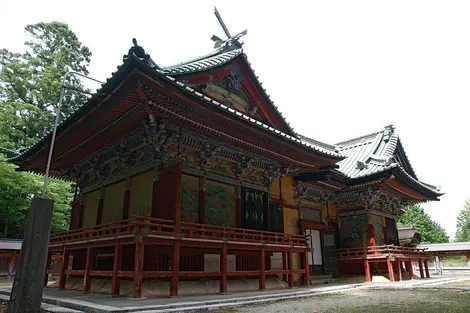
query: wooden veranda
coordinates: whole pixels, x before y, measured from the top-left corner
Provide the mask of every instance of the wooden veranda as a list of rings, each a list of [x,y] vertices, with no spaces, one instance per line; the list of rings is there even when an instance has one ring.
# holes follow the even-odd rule
[[[50,239],[48,269],[54,255],[63,255],[59,276],[59,287],[65,288],[67,275],[84,278],[83,292],[90,292],[91,277],[112,278],[112,296],[120,295],[120,279],[133,279],[134,297],[140,297],[142,293],[142,283],[144,279],[165,279],[170,281],[170,296],[178,296],[178,282],[182,279],[190,279],[211,278],[220,280],[220,293],[227,292],[227,281],[229,277],[244,277],[259,278],[259,290],[265,289],[265,278],[269,275],[284,275],[290,287],[294,286],[294,275],[301,274],[305,284],[309,285],[309,275],[306,236],[209,225],[183,222],[176,225],[174,221],[147,217],[136,217],[131,219],[79,229],[52,235]],[[220,271],[204,271],[204,253],[220,254]],[[112,258],[112,268],[105,270],[99,268],[95,262],[98,251],[108,251],[108,256]],[[283,269],[271,270],[267,256],[275,252],[283,253]],[[70,255],[80,256],[85,260],[83,269],[69,269]],[[227,271],[227,255],[237,255],[237,271]],[[294,269],[294,253],[300,253],[302,257],[302,269]],[[130,249],[131,262],[125,261],[123,250]],[[181,255],[182,249],[188,249],[192,253]],[[202,265],[199,257],[202,252]],[[53,272],[49,269],[48,274]]]
[[[337,249],[337,255],[340,268],[346,264],[363,264],[366,282],[371,282],[371,263],[386,263],[389,278],[391,282],[395,281],[395,273],[397,273],[397,280],[402,281],[402,272],[405,270],[410,273],[410,279],[414,279],[413,272],[412,262],[419,262],[420,278],[430,277],[428,265],[428,258],[424,249],[391,245],[383,245],[379,246],[372,246],[357,248],[353,248]]]

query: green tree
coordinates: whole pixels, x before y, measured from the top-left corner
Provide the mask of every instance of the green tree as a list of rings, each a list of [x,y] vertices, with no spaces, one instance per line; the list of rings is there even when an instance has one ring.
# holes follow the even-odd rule
[[[458,242],[465,242],[470,241],[470,200],[466,200],[464,207],[460,212],[457,218],[457,229],[455,239]]]
[[[89,48],[83,45],[75,34],[66,24],[57,22],[26,25],[25,31],[29,37],[24,52],[13,52],[0,48],[0,147],[17,150],[30,146],[52,126],[60,91],[62,76],[70,70],[87,76],[91,53]],[[15,171],[15,166],[7,163],[4,156],[0,154],[0,228],[0,236],[19,237],[23,234],[23,227],[32,197],[40,194],[43,177]],[[52,225],[52,232],[67,231],[70,216],[71,184],[63,181],[50,179],[47,196],[55,201]],[[61,117],[68,116],[87,100],[81,80],[71,75],[66,82],[68,89],[64,96]]]
[[[68,71],[72,71],[87,75],[91,54],[90,50],[80,42],[75,34],[66,24],[57,22],[41,23],[26,26],[25,30],[31,39],[25,43],[26,51],[22,53],[12,52],[5,49],[0,49],[0,114],[9,116],[0,120],[2,135],[0,135],[0,145],[15,149],[24,148],[37,138],[43,135],[44,131],[51,127],[58,100],[63,75]],[[62,117],[69,115],[86,101],[87,95],[82,92],[84,88],[79,78],[70,75],[66,85],[71,88],[65,94],[61,111]],[[3,125],[10,126],[13,131],[10,137],[10,128]],[[19,119],[21,123],[18,125],[14,123]],[[16,117],[10,112],[16,112]]]
[[[0,153],[0,215],[2,223],[0,229],[0,237],[21,238],[24,231],[24,225],[32,198],[39,195],[42,191],[43,177],[35,174],[15,171],[16,166],[7,162],[4,156]],[[51,231],[56,232],[67,231],[70,217],[70,202],[72,201],[71,184],[51,178],[47,194],[47,197],[54,200],[54,207]]]
[[[399,224],[409,225],[413,225],[421,236],[424,243],[442,243],[449,242],[449,238],[447,234],[443,228],[440,224],[432,220],[430,216],[424,212],[424,209],[417,205],[413,205],[405,209],[405,212],[401,216],[398,221]]]

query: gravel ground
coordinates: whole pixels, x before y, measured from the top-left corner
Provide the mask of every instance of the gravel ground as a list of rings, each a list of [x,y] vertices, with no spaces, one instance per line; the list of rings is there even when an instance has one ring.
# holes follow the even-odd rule
[[[238,312],[242,313],[261,312],[265,313],[280,312],[287,312],[292,313],[296,312],[341,313],[386,313],[390,312],[411,313],[466,313],[470,312],[470,290],[449,289],[445,288],[407,290],[401,289],[394,290],[388,289],[371,290],[371,289],[360,290],[328,296],[320,296],[304,299],[280,302],[256,306],[249,306],[216,311],[220,313],[233,313]]]

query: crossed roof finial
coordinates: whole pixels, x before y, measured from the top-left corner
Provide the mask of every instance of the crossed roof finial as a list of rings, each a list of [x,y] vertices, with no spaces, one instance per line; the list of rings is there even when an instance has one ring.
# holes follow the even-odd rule
[[[228,39],[224,40],[223,40],[219,37],[215,35],[213,35],[211,39],[215,42],[215,48],[225,47],[229,47],[233,43],[237,48],[241,48],[242,44],[244,44],[239,42],[239,38],[247,34],[247,30],[245,30],[232,37],[221,16],[216,7],[214,7],[214,13],[225,33]]]

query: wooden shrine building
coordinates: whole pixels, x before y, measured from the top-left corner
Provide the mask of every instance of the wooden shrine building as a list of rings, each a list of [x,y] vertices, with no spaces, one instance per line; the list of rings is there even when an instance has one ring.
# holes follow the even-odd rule
[[[309,284],[311,275],[363,272],[370,279],[370,262],[385,263],[393,281],[394,271],[400,278],[403,262],[426,259],[421,250],[399,248],[395,219],[406,205],[436,199],[441,195],[437,189],[418,181],[392,126],[374,134],[333,145],[325,144],[296,134],[275,107],[256,76],[242,49],[238,35],[219,43],[214,53],[171,67],[159,67],[136,41],[117,70],[91,99],[59,125],[51,165],[51,176],[76,182],[77,189],[72,208],[70,231],[51,235],[49,256],[63,255],[59,285],[63,289],[73,280],[82,282],[80,288],[89,293],[93,278],[110,279],[111,295],[123,295],[122,282],[131,282],[133,296],[141,296],[145,281],[169,282],[169,295],[177,296],[180,283],[202,279],[217,281],[220,293],[230,291],[230,285],[242,278],[257,280],[257,288],[265,290],[267,278],[277,280],[286,286]],[[50,132],[12,160],[23,171],[44,173],[51,137]]]

